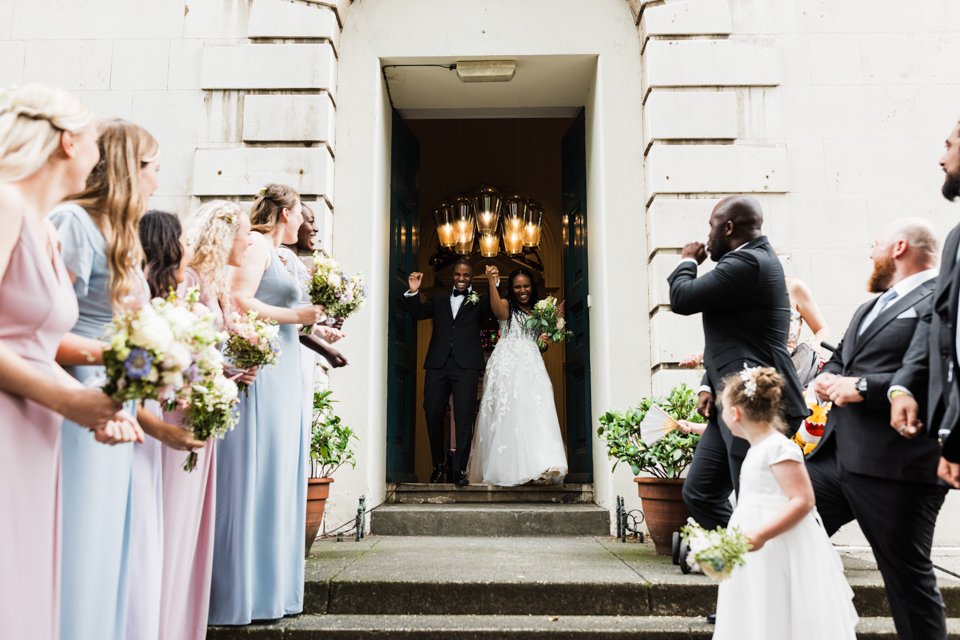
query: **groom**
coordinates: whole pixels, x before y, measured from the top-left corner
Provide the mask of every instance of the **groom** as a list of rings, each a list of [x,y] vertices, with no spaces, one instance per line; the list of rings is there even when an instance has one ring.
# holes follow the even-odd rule
[[[479,379],[485,365],[480,339],[481,322],[491,316],[489,298],[480,295],[472,289],[473,266],[465,259],[461,259],[453,266],[453,289],[447,294],[435,295],[425,302],[421,301],[419,293],[423,274],[416,271],[408,276],[409,289],[404,295],[408,310],[415,320],[433,319],[431,340],[424,364],[425,376],[423,408],[425,412],[433,466],[430,483],[442,483],[445,472],[449,472],[448,479],[460,486],[469,484],[465,472],[472,440]],[[453,400],[453,415],[456,427],[456,448],[452,450],[450,469],[445,468],[443,417],[452,394]]]

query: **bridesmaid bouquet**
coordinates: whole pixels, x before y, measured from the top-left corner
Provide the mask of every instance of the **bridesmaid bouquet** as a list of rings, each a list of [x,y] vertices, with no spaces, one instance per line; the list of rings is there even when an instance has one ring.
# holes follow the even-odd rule
[[[328,317],[326,323],[330,326],[336,324],[337,319],[344,320],[354,313],[365,300],[366,294],[361,273],[351,276],[345,275],[338,262],[321,250],[315,252],[313,258],[313,271],[308,284],[308,292],[313,304],[325,306]]]
[[[744,557],[750,548],[748,538],[737,528],[728,528],[718,527],[714,530],[706,530],[692,521],[681,529],[681,533],[689,548],[688,560],[693,570],[700,569],[705,574],[720,582],[729,577],[734,568],[744,563]]]
[[[190,383],[198,378],[209,348],[214,349],[219,335],[209,316],[196,314],[188,307],[195,299],[184,304],[172,293],[167,299],[156,298],[147,304],[119,312],[105,330],[108,346],[103,353],[106,380],[102,391],[119,402],[141,399],[157,400],[170,410],[188,394]]]
[[[229,333],[223,353],[237,368],[244,369],[275,364],[280,354],[278,323],[268,320],[260,319],[256,311],[250,310],[244,316],[234,311],[227,318]],[[239,390],[248,393],[246,385],[242,383],[237,383]]]
[[[191,385],[190,394],[184,413],[184,423],[189,425],[197,440],[207,440],[211,438],[221,439],[238,423],[238,415],[234,409],[238,403],[238,385],[223,375],[221,366],[220,373],[208,377]],[[190,472],[196,467],[198,456],[194,451],[190,451],[183,466],[184,470]]]
[[[559,313],[557,300],[552,296],[547,296],[546,298],[537,302],[531,311],[530,316],[525,322],[526,328],[534,330],[541,334],[546,333],[552,342],[562,342],[574,334],[565,328],[565,320]],[[538,347],[543,348],[547,345],[538,337],[537,341]]]

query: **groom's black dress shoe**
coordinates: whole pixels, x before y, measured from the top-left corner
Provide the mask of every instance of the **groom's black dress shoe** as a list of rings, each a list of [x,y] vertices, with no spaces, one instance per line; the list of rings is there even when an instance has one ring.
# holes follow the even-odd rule
[[[430,479],[430,484],[435,484],[444,482],[446,473],[446,466],[443,464],[435,466],[431,474]]]
[[[461,471],[455,473],[454,483],[458,486],[465,486],[469,485],[469,481],[466,474]]]
[[[707,623],[711,624],[715,624],[716,622],[716,613],[706,614],[706,619]]]

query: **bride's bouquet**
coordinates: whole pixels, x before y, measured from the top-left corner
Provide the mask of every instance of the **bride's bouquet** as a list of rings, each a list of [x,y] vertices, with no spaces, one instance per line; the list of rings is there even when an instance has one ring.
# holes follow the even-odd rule
[[[308,292],[313,304],[324,306],[328,317],[326,323],[329,327],[336,324],[337,319],[344,320],[354,313],[365,300],[366,294],[361,273],[349,277],[345,274],[338,262],[321,250],[314,252],[312,273],[308,286]]]
[[[260,319],[256,311],[250,310],[244,316],[237,312],[232,312],[227,319],[229,333],[224,350],[224,353],[234,366],[240,369],[247,369],[257,366],[265,366],[275,364],[280,354],[278,323],[268,320]],[[245,383],[237,383],[238,388],[245,393],[248,393]]]
[[[103,353],[105,381],[102,386],[104,393],[119,402],[141,399],[155,400],[171,410],[179,399],[183,398],[195,372],[195,351],[206,343],[213,324],[200,318],[177,300],[175,293],[166,299],[156,298],[149,303],[122,311],[116,315],[107,327],[105,336],[108,346]]]
[[[689,524],[681,529],[681,533],[689,548],[688,562],[694,570],[698,569],[719,582],[729,577],[734,568],[744,563],[744,556],[750,550],[749,539],[737,528],[728,528],[718,527],[712,531],[704,529],[691,520]]]
[[[547,334],[550,340],[554,342],[562,342],[574,334],[566,329],[565,320],[559,312],[557,300],[551,295],[536,303],[531,311],[530,316],[525,322],[526,328],[538,331],[537,345],[542,349],[547,345],[541,341],[539,334]]]

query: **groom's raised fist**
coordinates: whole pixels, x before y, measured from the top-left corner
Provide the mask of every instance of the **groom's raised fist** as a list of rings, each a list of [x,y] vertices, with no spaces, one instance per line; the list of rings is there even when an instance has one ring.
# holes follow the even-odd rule
[[[488,278],[499,278],[499,270],[497,266],[490,264],[485,265],[485,272]]]
[[[423,274],[419,272],[412,272],[408,277],[408,281],[409,291],[413,293],[418,291],[420,287],[422,282]]]

